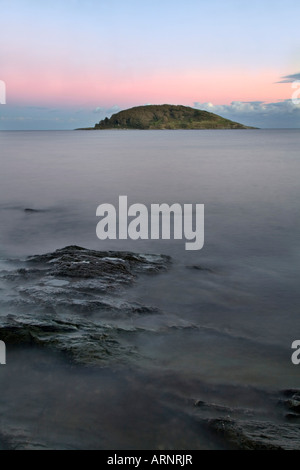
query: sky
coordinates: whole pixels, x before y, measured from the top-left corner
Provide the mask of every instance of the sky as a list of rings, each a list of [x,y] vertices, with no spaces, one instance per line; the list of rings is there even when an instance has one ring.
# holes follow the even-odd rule
[[[300,0],[180,0],[50,0],[0,0],[0,130],[67,129],[92,126],[101,119],[123,109],[146,104],[180,104],[210,111],[247,125],[269,128],[300,128]]]

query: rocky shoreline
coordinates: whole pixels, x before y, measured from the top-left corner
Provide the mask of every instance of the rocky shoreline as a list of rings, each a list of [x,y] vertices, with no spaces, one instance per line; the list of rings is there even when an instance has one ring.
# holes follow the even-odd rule
[[[0,305],[0,337],[10,348],[38,348],[42,351],[54,352],[66,358],[71,367],[101,370],[105,368],[126,367],[140,384],[133,387],[140,390],[149,375],[154,396],[171,416],[179,414],[185,420],[190,420],[192,426],[199,426],[199,434],[208,435],[222,447],[247,450],[265,449],[272,450],[298,450],[300,434],[300,391],[296,389],[269,392],[232,386],[229,392],[224,384],[214,388],[208,384],[193,386],[195,399],[187,394],[187,383],[172,387],[173,376],[159,376],[161,369],[144,368],[145,362],[139,351],[130,340],[130,334],[138,330],[136,323],[138,318],[155,316],[164,318],[165,313],[155,306],[133,301],[127,292],[140,276],[164,273],[171,269],[172,261],[167,255],[139,254],[129,252],[95,251],[76,246],[69,246],[51,253],[31,256],[23,260],[7,260],[8,269],[0,271],[1,300]],[[0,449],[24,449],[59,448],[59,443],[53,444],[35,436],[21,423],[3,422],[0,431]],[[221,398],[230,394],[237,397],[233,406]],[[211,267],[192,267],[198,271],[211,272]],[[245,394],[249,403],[243,403]],[[181,395],[174,391],[181,388]],[[153,332],[148,331],[150,339]],[[136,378],[141,373],[143,378]]]
[[[18,268],[11,271],[1,271],[0,278],[6,295],[2,296],[1,308],[9,313],[0,316],[0,329],[1,339],[7,344],[28,344],[48,347],[67,353],[72,360],[77,363],[93,365],[105,364],[114,360],[123,362],[128,354],[132,354],[130,348],[123,346],[121,341],[122,329],[112,328],[105,319],[114,318],[120,319],[143,315],[160,314],[159,310],[152,306],[143,305],[137,302],[129,302],[125,297],[125,291],[140,274],[156,274],[167,269],[172,261],[166,255],[141,255],[125,252],[99,252],[75,246],[70,246],[51,253],[33,256],[18,264]]]

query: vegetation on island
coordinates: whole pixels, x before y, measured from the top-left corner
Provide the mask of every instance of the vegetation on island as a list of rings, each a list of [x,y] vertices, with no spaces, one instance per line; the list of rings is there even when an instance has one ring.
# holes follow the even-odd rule
[[[135,107],[115,113],[110,118],[106,117],[93,127],[88,129],[100,130],[109,129],[136,129],[145,130],[168,129],[250,129],[251,127],[226,119],[216,114],[206,111],[180,105],[171,105],[165,104],[163,105],[148,105]]]

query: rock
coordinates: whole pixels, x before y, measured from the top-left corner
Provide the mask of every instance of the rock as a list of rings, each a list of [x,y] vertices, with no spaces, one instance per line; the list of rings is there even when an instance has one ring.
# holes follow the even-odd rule
[[[258,402],[260,406],[250,407],[229,406],[201,399],[194,400],[193,404],[194,406],[193,413],[197,421],[217,433],[228,444],[238,449],[249,450],[299,450],[300,446],[300,428],[298,420],[300,416],[297,412],[298,408],[299,390],[292,390],[281,392],[268,392],[256,389],[249,390],[235,388],[234,393],[239,397],[245,395],[247,402],[252,403]],[[282,413],[282,405],[290,411],[284,415]],[[283,394],[288,400],[279,399]],[[290,412],[295,407],[296,412]],[[240,403],[239,398],[236,403]]]
[[[299,450],[300,428],[299,426],[290,424],[283,424],[260,421],[248,421],[225,419],[212,419],[207,421],[209,428],[212,429],[222,436],[233,445],[242,450]]]
[[[41,210],[29,208],[25,208],[24,211],[26,213],[35,213],[46,212],[43,210]]]
[[[73,311],[116,310],[128,313],[131,311],[135,313],[149,313],[151,309],[136,303],[129,303],[119,298],[124,287],[133,283],[139,274],[158,273],[169,268],[170,260],[169,256],[136,254],[128,252],[100,252],[75,246],[71,246],[48,254],[29,257],[22,263],[23,267],[7,272],[0,273],[0,278],[15,285],[14,298],[8,297],[7,302],[18,306],[29,307],[55,311],[59,306],[60,310],[69,308]],[[152,310],[157,312],[157,308]]]
[[[191,265],[186,267],[189,269],[191,269],[203,272],[214,274],[216,274],[216,272],[212,269],[204,266],[198,265]]]
[[[47,450],[47,446],[40,442],[34,442],[30,433],[25,430],[21,428],[17,428],[9,426],[6,426],[5,429],[0,429],[0,450]]]
[[[294,399],[287,400],[285,403],[287,407],[291,410],[295,412],[300,413],[300,399],[292,398]]]
[[[289,399],[279,400],[279,403],[282,403],[288,410],[294,412],[289,415],[289,419],[293,415],[297,414],[298,412],[300,415],[300,391],[297,389],[292,389],[288,390],[285,390],[281,393]]]
[[[252,410],[248,409],[230,407],[209,402],[201,400],[197,400],[194,402],[194,406],[201,409],[202,415],[211,416],[215,416],[216,414],[220,417],[226,415],[226,417],[234,415],[243,416],[251,416],[254,414]]]
[[[65,353],[74,363],[78,363],[86,365],[105,365],[107,361],[112,362],[124,362],[131,351],[130,347],[123,346],[118,339],[117,332],[110,328],[100,324],[80,319],[68,322],[63,320],[42,318],[38,320],[26,319],[22,316],[22,320],[10,318],[6,325],[2,324],[0,330],[2,339],[6,344],[13,345],[17,344],[43,346]]]
[[[85,364],[104,364],[106,360],[121,362],[133,354],[133,347],[123,345],[122,336],[124,332],[116,325],[108,325],[108,319],[124,319],[144,315],[161,314],[158,308],[127,300],[124,294],[124,289],[133,283],[139,274],[154,274],[167,269],[171,261],[168,256],[138,254],[127,252],[100,252],[75,246],[70,246],[50,253],[28,257],[17,269],[0,273],[0,280],[7,286],[1,299],[2,306],[13,313],[0,317],[0,337],[8,344],[31,344],[48,347],[65,353],[75,362]],[[134,330],[133,323],[126,331]]]
[[[69,246],[54,252],[43,255],[38,255],[27,258],[27,264],[38,264],[47,269],[49,275],[68,277],[89,278],[102,277],[108,275],[121,276],[126,275],[130,277],[136,273],[147,272],[158,272],[167,268],[171,260],[168,256],[164,255],[144,254],[137,254],[129,252],[117,252],[109,251],[105,252],[86,249],[78,246]]]

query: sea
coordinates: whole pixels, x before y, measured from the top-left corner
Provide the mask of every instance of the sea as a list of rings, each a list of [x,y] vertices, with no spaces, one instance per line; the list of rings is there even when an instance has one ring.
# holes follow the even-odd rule
[[[6,342],[6,365],[0,365],[0,448],[111,449],[238,449],[239,443],[218,430],[217,422],[249,426],[259,422],[266,426],[294,426],[299,430],[297,412],[288,408],[285,398],[300,389],[300,366],[292,362],[293,342],[300,339],[300,221],[299,212],[300,190],[300,129],[255,129],[251,130],[178,130],[36,131],[0,132],[0,311],[0,339]],[[81,362],[45,341],[9,340],[9,335],[1,336],[2,328],[11,329],[19,325],[24,315],[24,305],[20,303],[27,280],[20,276],[14,279],[8,295],[8,278],[31,256],[55,252],[68,246],[78,246],[89,250],[167,255],[171,261],[165,269],[153,274],[141,273],[127,286],[122,287],[122,302],[150,307],[134,314],[121,315],[122,308],[102,317],[106,330],[121,335],[124,358],[121,351],[109,361],[110,349],[105,360]],[[119,196],[127,196],[129,204],[144,204],[149,210],[152,204],[204,204],[204,247],[200,250],[185,250],[185,239],[129,239],[100,240],[96,233],[98,205],[106,204],[118,205]],[[92,315],[83,309],[80,314],[76,311],[76,329]],[[39,316],[38,307],[26,313],[26,322],[35,324]],[[69,295],[68,319],[72,318],[72,299]],[[65,309],[54,313],[63,320]],[[101,307],[93,315],[101,319]]]

